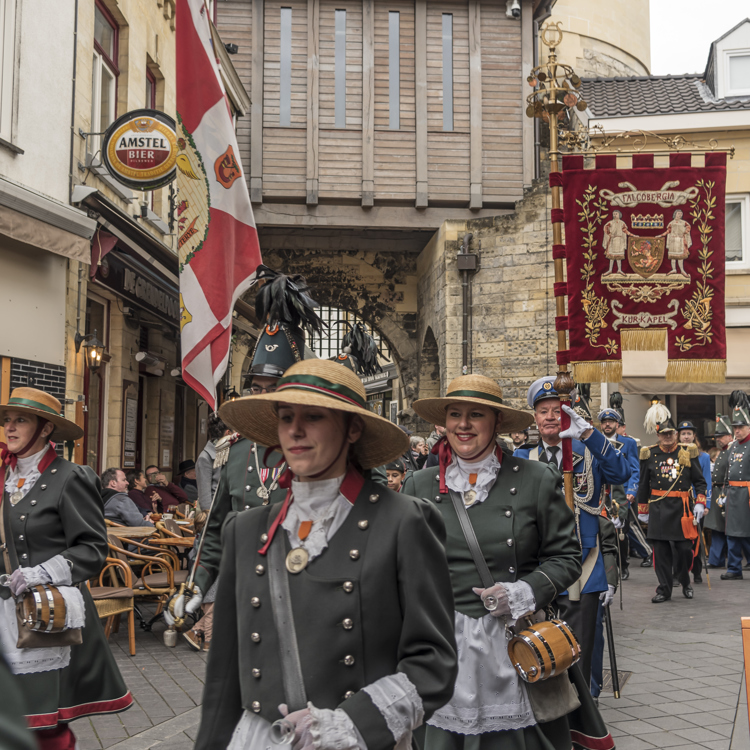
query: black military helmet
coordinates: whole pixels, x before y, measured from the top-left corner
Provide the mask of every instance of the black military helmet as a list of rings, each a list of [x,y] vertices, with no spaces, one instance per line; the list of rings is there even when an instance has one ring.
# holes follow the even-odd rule
[[[732,410],[731,426],[745,426],[750,425],[750,405],[747,394],[743,391],[739,390],[734,390],[729,397],[729,404]]]
[[[305,278],[300,275],[286,276],[261,264],[257,271],[258,280],[265,282],[258,291],[255,303],[256,315],[263,325],[263,329],[257,341],[248,375],[253,376],[281,377],[291,365],[305,358],[305,331],[308,335],[321,334],[325,325],[315,311],[318,304],[311,298]]]
[[[377,344],[372,335],[368,334],[364,325],[358,322],[353,325],[346,321],[339,321],[349,328],[342,340],[340,353],[329,359],[347,367],[360,376],[370,376],[382,372],[382,368],[377,359],[378,355]]]
[[[663,404],[659,402],[650,407],[647,411],[644,422],[644,426],[647,432],[651,434],[655,433],[660,434],[670,431],[675,431],[675,426],[671,418],[671,411]]]

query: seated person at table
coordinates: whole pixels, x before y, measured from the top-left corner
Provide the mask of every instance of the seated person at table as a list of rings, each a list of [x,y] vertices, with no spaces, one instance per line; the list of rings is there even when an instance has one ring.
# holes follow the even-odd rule
[[[127,495],[128,483],[124,471],[118,468],[108,468],[101,476],[101,495],[104,506],[104,516],[115,523],[126,526],[137,526],[152,525],[149,515],[144,516],[131,498]]]

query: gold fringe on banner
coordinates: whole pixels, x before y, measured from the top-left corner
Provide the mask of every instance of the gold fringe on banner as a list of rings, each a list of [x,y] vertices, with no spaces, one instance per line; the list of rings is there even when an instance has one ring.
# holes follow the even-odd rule
[[[666,347],[666,328],[635,328],[633,329],[624,329],[620,330],[621,342],[622,351],[663,351]]]
[[[705,383],[724,383],[726,375],[726,360],[697,360],[669,359],[665,378],[668,382]]]
[[[622,360],[611,360],[609,361],[600,361],[578,362],[571,363],[574,378],[576,382],[583,383],[620,382],[622,379]]]

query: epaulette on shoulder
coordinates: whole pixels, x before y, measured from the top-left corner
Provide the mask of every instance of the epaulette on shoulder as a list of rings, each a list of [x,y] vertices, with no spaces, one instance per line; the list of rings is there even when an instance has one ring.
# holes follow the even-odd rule
[[[693,443],[690,443],[685,446],[691,459],[699,457],[700,451],[697,445]]]
[[[651,449],[656,447],[656,444],[651,446],[643,446],[640,450],[639,456],[639,460],[648,460],[651,456]]]
[[[691,460],[697,458],[700,452],[698,448],[694,443],[681,445],[678,456],[678,462],[683,466],[690,466]]]
[[[230,448],[240,437],[239,433],[235,433],[233,435],[222,437],[216,444],[216,454],[213,465],[217,469],[227,463]]]

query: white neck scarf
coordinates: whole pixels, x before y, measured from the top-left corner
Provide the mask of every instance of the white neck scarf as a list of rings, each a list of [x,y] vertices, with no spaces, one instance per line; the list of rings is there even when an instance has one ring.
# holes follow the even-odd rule
[[[452,460],[446,471],[446,485],[456,492],[461,492],[462,498],[465,492],[473,490],[477,493],[472,505],[483,502],[487,497],[501,467],[494,449],[489,455],[480,461],[468,462],[460,458],[454,453]],[[473,486],[469,480],[469,475],[477,473],[476,481]]]

